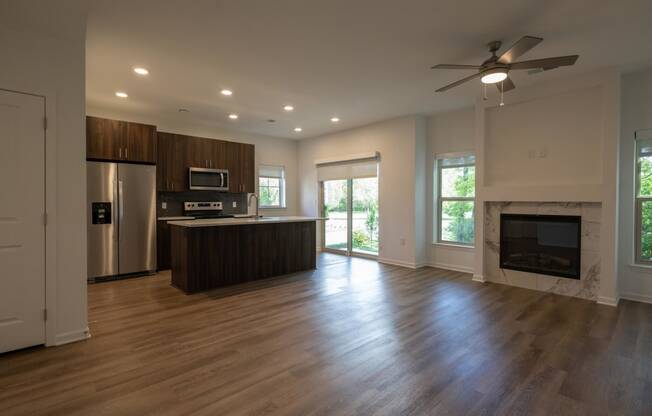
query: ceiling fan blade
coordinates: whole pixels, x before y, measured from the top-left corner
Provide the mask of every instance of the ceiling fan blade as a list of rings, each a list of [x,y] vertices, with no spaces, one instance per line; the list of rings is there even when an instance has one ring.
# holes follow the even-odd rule
[[[501,55],[497,62],[504,64],[509,64],[515,61],[519,57],[527,52],[534,47],[544,40],[541,38],[530,36],[524,36]]]
[[[475,65],[467,65],[447,64],[439,64],[431,67],[431,69],[479,69],[482,67]]]
[[[510,66],[510,70],[529,69],[537,68],[548,69],[552,69],[561,66],[568,66],[573,65],[576,61],[580,55],[571,55],[569,56],[564,56],[547,58],[525,61],[512,63]]]
[[[459,80],[436,90],[436,92],[443,92],[462,84],[475,78],[481,77],[482,73],[477,73]]]
[[[506,79],[501,82],[496,83],[495,85],[497,86],[498,90],[502,92],[506,92],[515,89],[516,87],[510,77],[507,77]]]

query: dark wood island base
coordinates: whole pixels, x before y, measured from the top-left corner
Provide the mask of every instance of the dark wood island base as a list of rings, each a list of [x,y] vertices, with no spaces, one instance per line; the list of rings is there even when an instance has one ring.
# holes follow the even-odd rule
[[[285,222],[196,227],[190,227],[171,224],[172,274],[172,285],[187,293],[192,293],[316,268],[316,221]]]

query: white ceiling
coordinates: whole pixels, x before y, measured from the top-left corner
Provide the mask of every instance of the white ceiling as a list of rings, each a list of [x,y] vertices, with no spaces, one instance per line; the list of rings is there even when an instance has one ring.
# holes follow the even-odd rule
[[[522,58],[529,59],[578,53],[580,57],[575,66],[534,75],[521,71],[511,75],[517,86],[581,73],[608,66],[634,68],[652,62],[652,0],[563,0],[535,1],[513,0],[497,1],[475,0],[438,1],[432,0],[196,0],[142,0],[134,1],[97,0],[90,9],[87,30],[87,106],[169,117],[182,117],[248,132],[274,136],[298,138],[311,137],[398,116],[410,114],[428,114],[471,105],[481,86],[478,80],[444,93],[434,93],[435,89],[469,74],[464,71],[432,71],[429,66],[439,63],[478,64],[489,56],[484,44],[492,40],[503,40],[506,47],[525,34],[542,37],[546,40]],[[134,65],[148,68],[151,74],[144,78],[132,73]],[[118,99],[113,93],[119,89],[129,92],[129,99]],[[218,93],[223,87],[235,91],[231,98]],[[234,122],[227,119],[229,112],[238,112],[241,118]],[[297,109],[292,113],[283,112],[282,106],[289,103]],[[328,120],[336,114],[342,121],[336,126]],[[300,135],[291,131],[296,125],[304,128]],[[179,108],[190,109],[190,114],[177,113]]]

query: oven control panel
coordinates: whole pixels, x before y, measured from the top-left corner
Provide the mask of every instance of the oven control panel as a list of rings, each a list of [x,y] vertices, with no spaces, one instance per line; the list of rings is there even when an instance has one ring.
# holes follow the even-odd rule
[[[184,211],[203,211],[222,210],[223,206],[222,202],[184,202]]]

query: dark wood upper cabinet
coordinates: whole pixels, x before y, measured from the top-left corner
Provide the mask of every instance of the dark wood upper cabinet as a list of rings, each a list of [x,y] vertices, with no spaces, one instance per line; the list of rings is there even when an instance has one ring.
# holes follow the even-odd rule
[[[220,169],[228,169],[228,163],[227,165],[228,155],[228,142],[223,141],[219,140],[210,140],[209,147],[212,162],[211,164],[213,168]]]
[[[156,144],[156,126],[87,116],[86,123],[87,159],[155,164],[157,159]]]
[[[156,127],[151,125],[147,125],[129,122],[127,125],[127,134],[125,147],[126,151],[125,159],[130,161],[156,164]]]
[[[188,186],[187,173],[189,165],[187,161],[188,149],[186,138],[187,137],[170,133],[158,132],[157,155],[157,191],[165,191],[178,192],[188,190]]]
[[[229,191],[235,193],[241,193],[245,192],[250,193],[255,193],[255,146],[250,144],[227,142],[227,167],[229,171],[230,182],[229,185]]]
[[[255,178],[255,146],[250,144],[241,144],[240,153],[240,167],[242,188],[243,188],[242,192],[252,193],[256,193]]]
[[[127,134],[127,123],[119,121],[93,117],[86,117],[86,127],[87,159],[106,160],[119,160],[122,155],[122,143]]]

